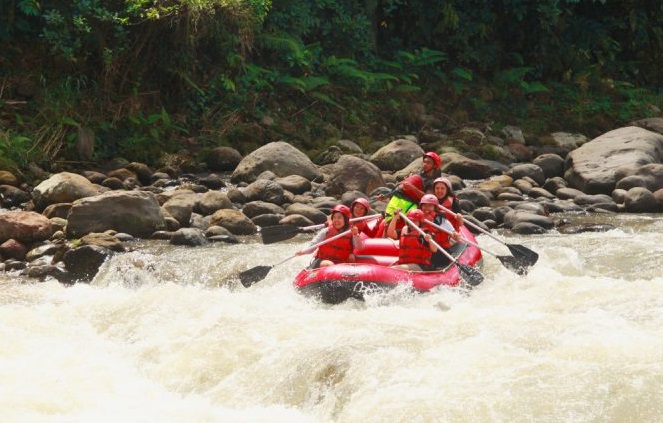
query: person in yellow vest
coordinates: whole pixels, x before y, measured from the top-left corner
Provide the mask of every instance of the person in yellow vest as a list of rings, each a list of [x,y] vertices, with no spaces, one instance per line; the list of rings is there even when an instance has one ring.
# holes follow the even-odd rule
[[[406,213],[410,210],[416,209],[419,199],[418,194],[423,188],[423,180],[420,175],[416,174],[406,178],[393,190],[388,195],[378,197],[390,197],[384,213],[384,218],[380,224],[376,236],[377,237],[389,236],[386,231],[393,216],[396,210]],[[403,226],[403,220],[397,220],[399,231]]]
[[[360,235],[359,229],[355,226],[350,226],[351,211],[346,205],[335,205],[330,213],[331,219],[327,227],[321,230],[311,242],[311,245],[315,245],[329,238],[350,230],[347,235],[318,247],[316,254],[309,267],[314,268],[322,267],[340,263],[354,262],[355,258],[353,254],[354,250],[363,248],[363,241]],[[311,253],[316,249],[312,248],[307,248],[294,253],[298,256]]]

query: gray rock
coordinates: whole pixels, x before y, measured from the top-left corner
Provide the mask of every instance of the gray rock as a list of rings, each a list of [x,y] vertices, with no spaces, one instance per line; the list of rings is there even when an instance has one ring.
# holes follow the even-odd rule
[[[165,229],[165,221],[155,195],[144,191],[112,191],[97,196],[79,199],[74,202],[69,213],[66,230],[68,238],[77,238],[91,232],[103,232],[110,229],[140,237],[146,237],[158,230]]]
[[[320,177],[320,171],[312,161],[303,153],[291,145],[282,141],[270,143],[254,151],[242,159],[233,172],[231,180],[234,184],[241,181],[248,182],[254,182],[260,174],[267,170],[273,172],[276,176],[283,177],[291,175],[299,175],[304,177],[309,180],[314,180]]]
[[[616,181],[615,173],[618,169],[629,167],[634,170],[641,166],[652,163],[661,163],[663,159],[663,135],[659,134],[637,127],[631,126],[614,130],[600,136],[571,152],[567,157],[565,166],[566,170],[564,177],[569,182],[569,186],[590,194],[610,194],[615,187]]]

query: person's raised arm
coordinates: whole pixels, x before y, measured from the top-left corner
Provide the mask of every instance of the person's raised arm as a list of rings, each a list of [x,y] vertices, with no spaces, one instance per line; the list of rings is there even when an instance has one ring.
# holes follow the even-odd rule
[[[317,233],[313,240],[310,242],[310,246],[313,246],[318,244],[323,241],[326,237],[328,232],[328,228],[323,229]],[[294,254],[297,255],[302,255],[309,254],[313,252],[314,252],[317,247],[307,247]]]
[[[400,215],[401,211],[400,209],[396,209],[393,216],[388,225],[386,235],[390,238],[395,239],[399,239],[399,235],[396,230],[396,225],[399,218],[400,220]]]

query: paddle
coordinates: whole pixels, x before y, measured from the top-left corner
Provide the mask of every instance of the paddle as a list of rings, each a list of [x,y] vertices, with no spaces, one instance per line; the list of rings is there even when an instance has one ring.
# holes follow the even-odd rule
[[[433,240],[431,240],[433,244],[440,251],[454,264],[458,267],[461,276],[470,286],[477,286],[484,280],[484,276],[476,269],[470,266],[458,262],[456,258],[455,258],[445,250],[437,243]],[[420,235],[425,236],[426,234],[420,227],[416,225],[400,211],[400,215],[410,227],[418,231]]]
[[[520,275],[526,274],[528,270],[527,266],[524,266],[520,260],[513,256],[504,256],[498,255],[483,247],[461,236],[461,241],[467,244],[474,246],[491,255],[496,257],[506,268]],[[429,220],[424,221],[431,226],[436,228],[450,235],[454,233],[453,232]]]
[[[263,244],[269,244],[278,242],[293,238],[296,234],[305,232],[318,230],[324,228],[327,224],[310,225],[312,226],[301,227],[285,224],[287,225],[266,226],[268,227],[261,228],[260,232]],[[380,217],[380,214],[374,214],[350,219],[350,223],[366,220],[374,219]]]
[[[539,255],[531,249],[519,244],[510,244],[505,242],[494,235],[468,220],[465,220],[464,222],[482,233],[487,235],[506,246],[515,257],[518,264],[520,266],[524,269],[531,267],[538,261]],[[441,210],[456,216],[452,211],[442,206],[439,206]]]
[[[263,265],[254,267],[240,273],[239,278],[242,284],[247,288],[259,281],[264,279],[272,268],[284,263],[289,260],[297,256],[297,253],[285,259],[274,265],[270,266]],[[308,249],[313,249],[348,235],[352,231],[350,229],[306,248]]]

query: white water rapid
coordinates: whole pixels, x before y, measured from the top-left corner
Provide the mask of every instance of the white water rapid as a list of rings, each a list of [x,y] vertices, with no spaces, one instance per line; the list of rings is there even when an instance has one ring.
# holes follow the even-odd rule
[[[142,242],[135,252],[118,255],[108,262],[92,283],[66,287],[54,281],[38,282],[0,273],[0,417],[4,422],[276,422],[661,422],[663,413],[663,215],[612,215],[592,218],[618,227],[606,233],[527,236],[502,235],[507,242],[525,245],[540,254],[540,260],[527,276],[514,275],[492,256],[484,255],[484,283],[468,294],[459,290],[444,289],[421,296],[404,292],[331,306],[300,296],[291,286],[293,277],[311,258],[301,256],[273,268],[266,278],[246,290],[232,275],[260,264],[274,265],[301,248],[310,236],[265,246],[256,239],[240,245],[215,244],[197,248],[173,247],[161,241]],[[509,254],[505,246],[482,234],[478,244],[500,254]]]

